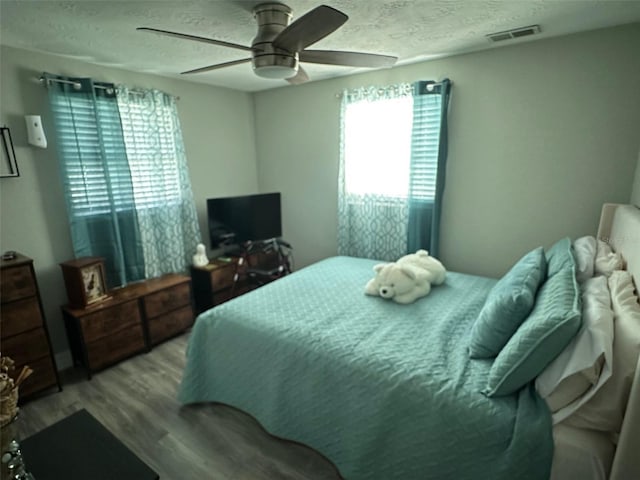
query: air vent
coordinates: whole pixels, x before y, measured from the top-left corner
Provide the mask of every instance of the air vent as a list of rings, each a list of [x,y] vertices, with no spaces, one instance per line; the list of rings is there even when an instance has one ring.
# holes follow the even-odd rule
[[[489,40],[493,42],[498,42],[522,37],[536,34],[541,32],[539,25],[533,25],[531,26],[523,27],[510,30],[506,31],[498,32],[486,35]]]

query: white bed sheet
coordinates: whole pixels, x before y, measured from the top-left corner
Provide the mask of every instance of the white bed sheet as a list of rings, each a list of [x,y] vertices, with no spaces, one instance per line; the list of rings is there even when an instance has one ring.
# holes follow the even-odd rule
[[[608,480],[614,455],[615,447],[610,438],[606,433],[572,427],[559,424],[553,427],[553,434],[555,447],[550,480],[565,480],[569,479],[592,480]]]

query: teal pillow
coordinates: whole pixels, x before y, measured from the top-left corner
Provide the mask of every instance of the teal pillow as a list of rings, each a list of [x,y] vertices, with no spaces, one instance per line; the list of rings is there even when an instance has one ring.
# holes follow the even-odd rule
[[[548,277],[551,277],[561,270],[566,267],[575,266],[575,260],[572,249],[572,243],[570,238],[566,237],[556,242],[551,248],[546,251]]]
[[[561,270],[547,279],[538,293],[535,305],[531,313],[502,350],[495,360],[490,370],[487,388],[483,391],[488,397],[507,395],[514,393],[540,374],[549,363],[556,358],[577,333],[581,326],[581,299],[574,268],[570,267]]]
[[[523,256],[511,269],[506,275],[501,278],[491,291],[472,329],[469,351],[471,358],[481,358],[496,357],[528,315],[533,307],[539,286],[545,281],[547,264],[543,248],[539,247]]]

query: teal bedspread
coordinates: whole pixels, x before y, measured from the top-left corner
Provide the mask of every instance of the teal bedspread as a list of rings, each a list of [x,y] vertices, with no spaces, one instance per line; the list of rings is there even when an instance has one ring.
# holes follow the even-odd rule
[[[214,401],[232,405],[254,416],[270,433],[307,444],[327,456],[347,480],[368,479],[465,479],[546,480],[549,476],[553,447],[550,415],[543,400],[529,387],[512,396],[490,399],[482,395],[492,360],[469,360],[467,349],[471,327],[495,280],[450,272],[444,285],[433,288],[430,295],[406,306],[363,294],[364,285],[372,277],[375,261],[338,256],[318,263],[199,315],[192,332],[179,398],[184,404]]]

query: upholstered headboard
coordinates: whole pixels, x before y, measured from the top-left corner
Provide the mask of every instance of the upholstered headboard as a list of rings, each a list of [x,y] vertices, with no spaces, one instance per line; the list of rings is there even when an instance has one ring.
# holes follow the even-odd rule
[[[599,228],[597,237],[609,243],[613,247],[615,251],[621,252],[626,262],[628,271],[630,271],[634,278],[636,288],[640,288],[640,208],[633,205],[604,204],[602,210]]]
[[[620,252],[626,261],[627,269],[632,274],[636,288],[636,293],[640,293],[640,208],[632,205],[604,204],[602,211],[598,234],[598,238],[606,241],[611,244],[615,251]],[[632,388],[630,394],[619,440],[609,480],[623,480],[640,478],[640,359],[639,359]]]

